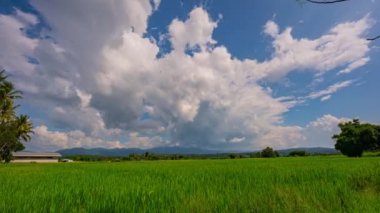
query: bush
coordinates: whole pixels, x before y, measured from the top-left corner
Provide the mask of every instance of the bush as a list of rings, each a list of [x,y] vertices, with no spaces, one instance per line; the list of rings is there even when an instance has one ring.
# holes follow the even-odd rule
[[[290,152],[288,156],[307,156],[308,154],[307,155],[306,151],[301,150],[298,150]]]
[[[251,153],[249,156],[252,158],[260,158],[261,156],[261,152],[254,152],[256,153]]]
[[[227,156],[231,159],[239,158],[239,155],[234,153],[231,153]]]
[[[279,155],[279,153],[278,152],[273,150],[273,148],[269,147],[267,147],[261,151],[261,157],[267,158],[278,157]]]

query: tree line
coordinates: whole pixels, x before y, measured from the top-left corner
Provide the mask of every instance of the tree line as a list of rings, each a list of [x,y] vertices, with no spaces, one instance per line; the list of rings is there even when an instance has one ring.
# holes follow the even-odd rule
[[[292,151],[287,154],[282,155],[277,151],[270,147],[266,147],[266,148],[260,151],[248,153],[228,153],[206,154],[163,154],[146,152],[142,154],[137,154],[133,153],[126,156],[112,156],[90,155],[68,155],[63,157],[61,161],[65,162],[65,159],[70,159],[76,161],[88,161],[92,162],[97,161],[115,162],[130,161],[137,161],[146,160],[150,161],[159,160],[193,160],[216,159],[232,159],[255,158],[264,158],[287,157],[293,157],[316,156],[335,155],[333,154],[309,153],[303,150],[296,150]]]

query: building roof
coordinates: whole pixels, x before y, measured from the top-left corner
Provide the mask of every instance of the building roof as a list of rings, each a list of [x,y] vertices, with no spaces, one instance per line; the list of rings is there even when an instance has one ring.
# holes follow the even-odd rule
[[[54,152],[14,152],[13,155],[15,157],[61,157],[61,154]]]

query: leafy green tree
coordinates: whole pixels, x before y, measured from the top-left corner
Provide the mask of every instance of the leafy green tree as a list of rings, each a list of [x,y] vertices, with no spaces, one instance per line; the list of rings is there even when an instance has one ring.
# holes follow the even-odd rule
[[[31,140],[31,133],[33,133],[32,129],[33,127],[31,122],[29,116],[25,115],[21,115],[17,116],[15,111],[18,106],[13,102],[17,99],[21,98],[21,92],[16,90],[11,82],[7,80],[8,76],[5,75],[5,71],[3,69],[0,73],[0,162],[4,161],[9,162],[12,158],[12,152],[17,151],[23,150],[24,148],[22,141],[26,142]]]
[[[338,125],[341,129],[341,133],[333,136],[332,138],[336,141],[335,148],[345,155],[351,157],[361,157],[364,151],[376,150],[380,148],[380,126],[366,123],[362,124],[357,118],[352,121],[341,123]]]
[[[261,157],[267,158],[278,157],[279,155],[280,154],[276,151],[272,149],[274,148],[268,147],[267,147],[261,151]]]

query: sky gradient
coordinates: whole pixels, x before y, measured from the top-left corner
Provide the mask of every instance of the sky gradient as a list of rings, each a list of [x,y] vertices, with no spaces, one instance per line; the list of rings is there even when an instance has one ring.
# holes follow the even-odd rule
[[[141,0],[109,1],[93,0],[71,1],[49,0],[13,1],[0,1],[0,65],[10,74],[10,78],[24,94],[19,112],[30,115],[35,127],[32,142],[25,144],[29,151],[51,151],[71,147],[144,148],[167,146],[195,147],[221,151],[238,151],[257,150],[269,146],[279,149],[297,147],[333,147],[332,135],[339,132],[336,124],[356,117],[367,122],[380,123],[378,107],[380,103],[379,40],[370,42],[365,39],[380,35],[380,2],[376,0],[356,0],[330,5],[319,5],[293,0],[241,0],[237,1],[221,0],[197,1]]]

